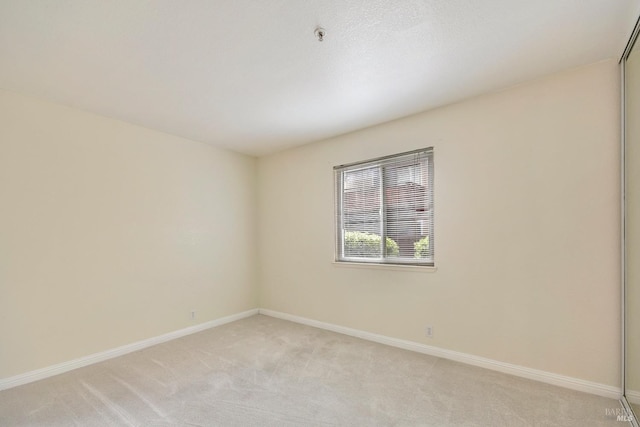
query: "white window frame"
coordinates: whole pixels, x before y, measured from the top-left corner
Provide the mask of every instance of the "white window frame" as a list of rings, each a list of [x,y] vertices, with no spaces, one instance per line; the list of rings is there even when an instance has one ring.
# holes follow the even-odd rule
[[[334,166],[335,204],[335,262],[342,265],[355,264],[424,267],[435,267],[434,252],[435,245],[434,228],[434,186],[433,147],[421,149],[354,163]],[[416,225],[419,221],[422,227],[427,222],[425,235],[429,237],[429,247],[427,255],[423,258],[410,257],[405,255],[395,256],[386,255],[387,225],[394,222],[388,219],[388,211],[391,206],[385,198],[386,190],[392,188],[386,178],[385,173],[387,169],[402,167],[410,163],[419,164],[421,173],[426,173],[424,180],[424,202],[427,207],[422,219],[416,218]],[[345,174],[351,172],[363,169],[374,169],[379,167],[379,217],[380,227],[379,231],[380,241],[380,257],[365,257],[345,256],[345,250],[344,237],[346,232],[344,222],[345,214],[344,210],[345,180]]]

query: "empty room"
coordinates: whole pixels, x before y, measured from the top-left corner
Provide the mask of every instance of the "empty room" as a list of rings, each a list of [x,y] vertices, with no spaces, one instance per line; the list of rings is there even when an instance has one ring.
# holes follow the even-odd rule
[[[640,406],[640,263],[640,176],[640,85],[639,0],[386,0],[372,1],[126,0],[0,0],[0,426],[638,426],[633,410]]]

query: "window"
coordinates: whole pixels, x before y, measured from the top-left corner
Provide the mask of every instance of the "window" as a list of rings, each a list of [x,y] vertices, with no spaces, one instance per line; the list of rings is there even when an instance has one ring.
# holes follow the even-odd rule
[[[336,190],[336,227],[337,233],[336,262],[362,262],[434,266],[433,205],[433,148],[428,148],[358,163],[334,167]]]

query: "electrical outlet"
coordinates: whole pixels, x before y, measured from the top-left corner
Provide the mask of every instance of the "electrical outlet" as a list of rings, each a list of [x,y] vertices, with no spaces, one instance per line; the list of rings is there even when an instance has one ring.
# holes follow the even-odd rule
[[[433,327],[429,325],[425,327],[425,336],[429,338],[433,338]]]
[[[196,310],[194,309],[192,310],[191,311],[191,319],[195,319],[196,317]]]

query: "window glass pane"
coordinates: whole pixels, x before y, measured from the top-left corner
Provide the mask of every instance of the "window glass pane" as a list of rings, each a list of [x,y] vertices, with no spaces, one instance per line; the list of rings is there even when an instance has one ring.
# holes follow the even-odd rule
[[[344,233],[343,238],[343,257],[381,258],[382,249],[380,233],[382,228],[381,207],[381,172],[379,167],[368,168],[343,172],[344,189],[342,203],[342,224]]]
[[[384,168],[385,186],[385,207],[386,235],[397,243],[399,250],[397,256],[401,258],[414,259],[429,258],[429,233],[427,217],[428,212],[426,163],[417,161],[413,164],[397,166],[391,165]]]

